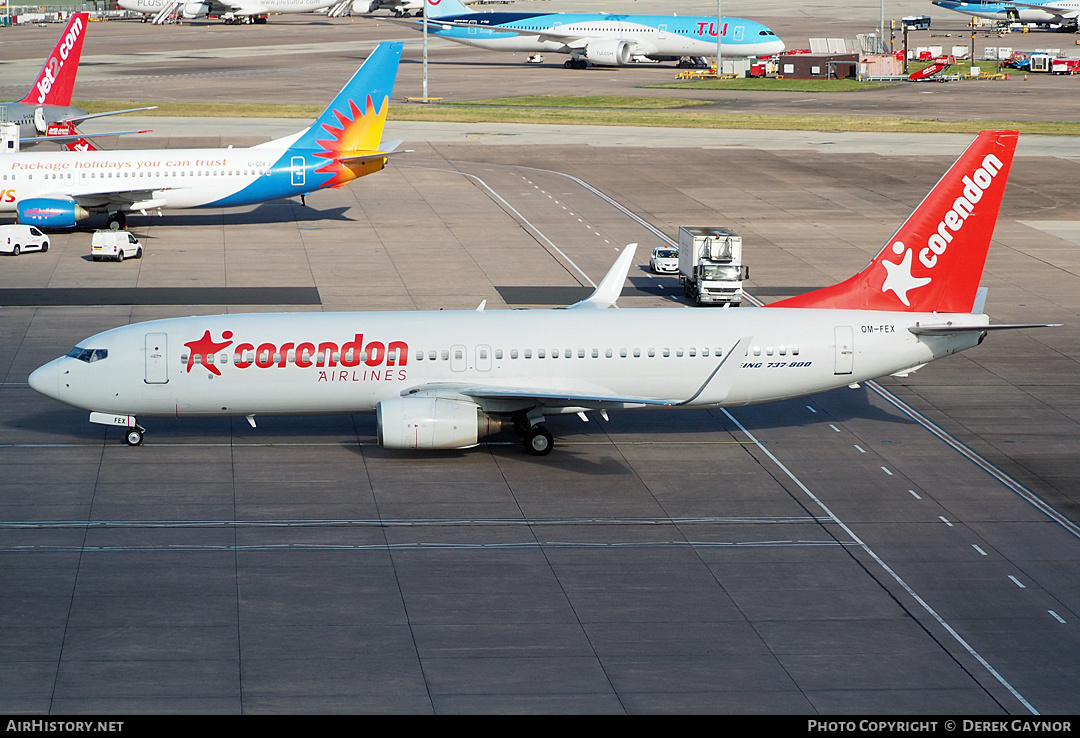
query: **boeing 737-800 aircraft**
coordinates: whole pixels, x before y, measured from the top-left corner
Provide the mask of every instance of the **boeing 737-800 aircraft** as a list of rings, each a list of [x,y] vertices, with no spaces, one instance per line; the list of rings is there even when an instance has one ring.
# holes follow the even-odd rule
[[[30,374],[29,385],[40,393],[91,412],[90,421],[124,427],[128,444],[141,444],[144,431],[135,416],[246,416],[253,427],[257,415],[376,412],[379,442],[387,448],[446,449],[474,447],[482,436],[501,430],[507,418],[523,433],[525,449],[536,456],[550,452],[554,439],[542,423],[547,416],[624,408],[734,406],[791,398],[916,369],[929,362],[979,344],[990,329],[1032,327],[993,325],[981,311],[979,283],[1016,145],[1016,131],[983,131],[864,271],[844,282],[759,309],[604,309],[615,303],[635,255],[628,246],[591,297],[564,310],[251,314],[188,317],[137,323],[97,334]]]
[[[428,0],[428,33],[467,45],[494,50],[535,53],[546,52],[570,54],[564,67],[583,69],[589,65],[610,66],[626,65],[637,57],[661,62],[717,55],[717,16],[633,15],[532,12],[506,12],[472,13],[458,0]],[[724,18],[720,31],[722,55],[737,57],[764,57],[783,52],[784,44],[771,30],[759,23],[738,18]],[[422,31],[421,21],[395,21]]]
[[[1032,0],[1028,2],[1011,1],[1007,2],[955,0],[932,0],[933,4],[946,9],[972,16],[1004,21],[1031,23],[1062,24],[1063,28],[1076,29],[1078,17],[1080,13],[1080,0]]]
[[[247,205],[309,193],[327,187],[339,187],[356,178],[381,170],[391,149],[401,142],[379,145],[402,50],[402,43],[381,43],[312,126],[297,134],[250,148],[17,153],[0,156],[0,212],[15,212],[19,222],[46,228],[68,228],[95,212],[108,212],[110,227],[123,228],[126,213],[171,208],[223,207]]]

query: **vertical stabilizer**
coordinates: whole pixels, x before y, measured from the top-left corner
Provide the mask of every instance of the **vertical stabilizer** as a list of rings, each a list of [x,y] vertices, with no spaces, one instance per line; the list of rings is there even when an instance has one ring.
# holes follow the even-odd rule
[[[296,149],[321,150],[332,157],[352,152],[373,152],[378,150],[403,47],[402,42],[385,42],[379,44],[350,80],[318,118],[290,147]]]
[[[774,303],[770,307],[851,309],[920,312],[970,312],[974,306],[987,254],[996,223],[1018,138],[1017,131],[983,131],[953,165],[868,266],[851,278],[838,284]]]
[[[426,11],[429,19],[433,19],[459,15],[466,15],[472,12],[458,0],[428,0]]]
[[[88,13],[82,12],[73,14],[52,52],[27,96],[19,102],[32,105],[39,104],[66,106],[70,105],[80,60],[84,37],[88,21]]]

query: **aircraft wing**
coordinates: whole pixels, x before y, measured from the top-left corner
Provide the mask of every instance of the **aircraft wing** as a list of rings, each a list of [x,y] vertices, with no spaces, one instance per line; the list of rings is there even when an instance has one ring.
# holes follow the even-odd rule
[[[638,408],[648,406],[671,406],[679,404],[679,400],[618,395],[599,388],[581,388],[494,386],[435,383],[411,389],[405,396],[424,396],[451,399],[469,399],[480,405],[485,411],[505,413],[521,411],[540,406],[556,408],[573,408],[593,410]]]
[[[1004,4],[1021,8],[1044,11],[1057,17],[1063,20],[1070,20],[1077,19],[1080,14],[1080,8],[1068,8],[1019,2],[1015,0],[1010,0]]]
[[[137,209],[152,209],[164,207],[166,203],[161,198],[161,193],[173,188],[158,188],[149,189],[109,190],[100,190],[96,192],[86,192],[70,196],[76,203],[85,208],[100,208],[110,205],[117,205]],[[61,195],[58,197],[67,197],[67,195]]]

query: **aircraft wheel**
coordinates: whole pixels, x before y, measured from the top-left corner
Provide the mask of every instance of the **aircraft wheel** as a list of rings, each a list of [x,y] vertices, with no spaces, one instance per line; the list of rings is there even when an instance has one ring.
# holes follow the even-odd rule
[[[525,434],[523,442],[526,452],[535,456],[544,456],[549,454],[553,447],[554,443],[552,434],[542,425],[537,425],[528,430]]]
[[[125,443],[130,446],[138,446],[142,445],[143,439],[143,431],[137,428],[130,428],[125,435]]]
[[[565,69],[569,69],[572,68],[573,60],[566,60],[563,65]]]
[[[123,212],[118,211],[109,214],[108,221],[108,228],[112,230],[119,230],[125,228],[126,224],[126,217]]]

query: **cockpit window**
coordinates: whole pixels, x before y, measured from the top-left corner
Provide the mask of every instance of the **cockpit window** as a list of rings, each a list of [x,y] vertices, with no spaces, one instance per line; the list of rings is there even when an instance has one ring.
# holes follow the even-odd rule
[[[87,363],[91,363],[108,358],[108,349],[90,349],[79,347],[74,347],[66,356],[74,358]]]
[[[763,30],[759,32],[760,37],[761,36],[774,36],[777,35],[773,32],[769,30]]]

